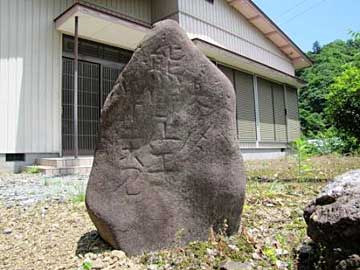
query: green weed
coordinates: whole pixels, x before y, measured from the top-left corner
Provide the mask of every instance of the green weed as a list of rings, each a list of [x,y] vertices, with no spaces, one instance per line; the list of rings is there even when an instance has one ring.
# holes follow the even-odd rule
[[[34,165],[35,166],[30,166],[25,169],[25,173],[32,174],[37,174],[41,172],[41,171],[39,167]]]

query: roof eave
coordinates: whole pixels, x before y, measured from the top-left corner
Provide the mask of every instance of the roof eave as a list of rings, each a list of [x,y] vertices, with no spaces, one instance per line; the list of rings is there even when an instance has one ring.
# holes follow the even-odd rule
[[[265,13],[251,0],[227,0],[227,2],[246,18],[246,20],[260,31],[277,47],[289,58],[296,69],[300,69],[311,66],[312,62],[310,58],[287,36]]]

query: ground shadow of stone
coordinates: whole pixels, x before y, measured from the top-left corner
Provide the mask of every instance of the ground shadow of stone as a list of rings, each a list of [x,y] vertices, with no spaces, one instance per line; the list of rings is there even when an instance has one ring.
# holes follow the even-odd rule
[[[110,245],[105,242],[100,236],[96,230],[95,230],[88,232],[81,236],[77,243],[76,253],[77,257],[79,255],[84,255],[88,253],[100,253],[111,250],[112,249]]]

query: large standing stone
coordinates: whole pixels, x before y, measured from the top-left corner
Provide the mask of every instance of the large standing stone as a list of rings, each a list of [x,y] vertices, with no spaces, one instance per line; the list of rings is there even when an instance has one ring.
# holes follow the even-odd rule
[[[174,21],[163,21],[155,25],[136,50],[131,60],[120,75],[102,111],[100,133],[100,140],[97,146],[93,167],[87,189],[86,200],[88,211],[101,236],[115,248],[124,250],[130,255],[185,243],[195,240],[206,240],[211,227],[218,231],[226,219],[229,235],[238,230],[244,197],[245,179],[242,160],[237,140],[235,116],[235,94],[230,82],[192,43],[180,27]]]

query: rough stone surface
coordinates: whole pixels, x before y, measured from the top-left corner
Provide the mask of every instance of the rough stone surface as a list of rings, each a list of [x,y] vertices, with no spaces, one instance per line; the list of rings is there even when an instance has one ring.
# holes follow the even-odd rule
[[[354,254],[343,260],[337,265],[336,270],[359,270],[360,268],[360,256],[356,254]]]
[[[306,208],[304,212],[304,217],[308,225],[308,235],[316,242],[321,243],[329,247],[336,247],[350,249],[354,248],[359,250],[360,246],[360,170],[355,170],[337,177],[323,189],[320,193]]]
[[[164,21],[155,25],[136,50],[130,62],[121,73],[102,111],[100,133],[100,140],[96,149],[94,163],[87,188],[86,201],[89,214],[101,236],[115,248],[124,250],[127,254],[132,255],[186,243],[190,241],[207,239],[210,227],[219,230],[226,220],[228,227],[227,231],[230,235],[238,230],[244,197],[245,179],[242,160],[237,142],[235,112],[235,93],[230,82],[192,43],[181,28],[174,21]]]

